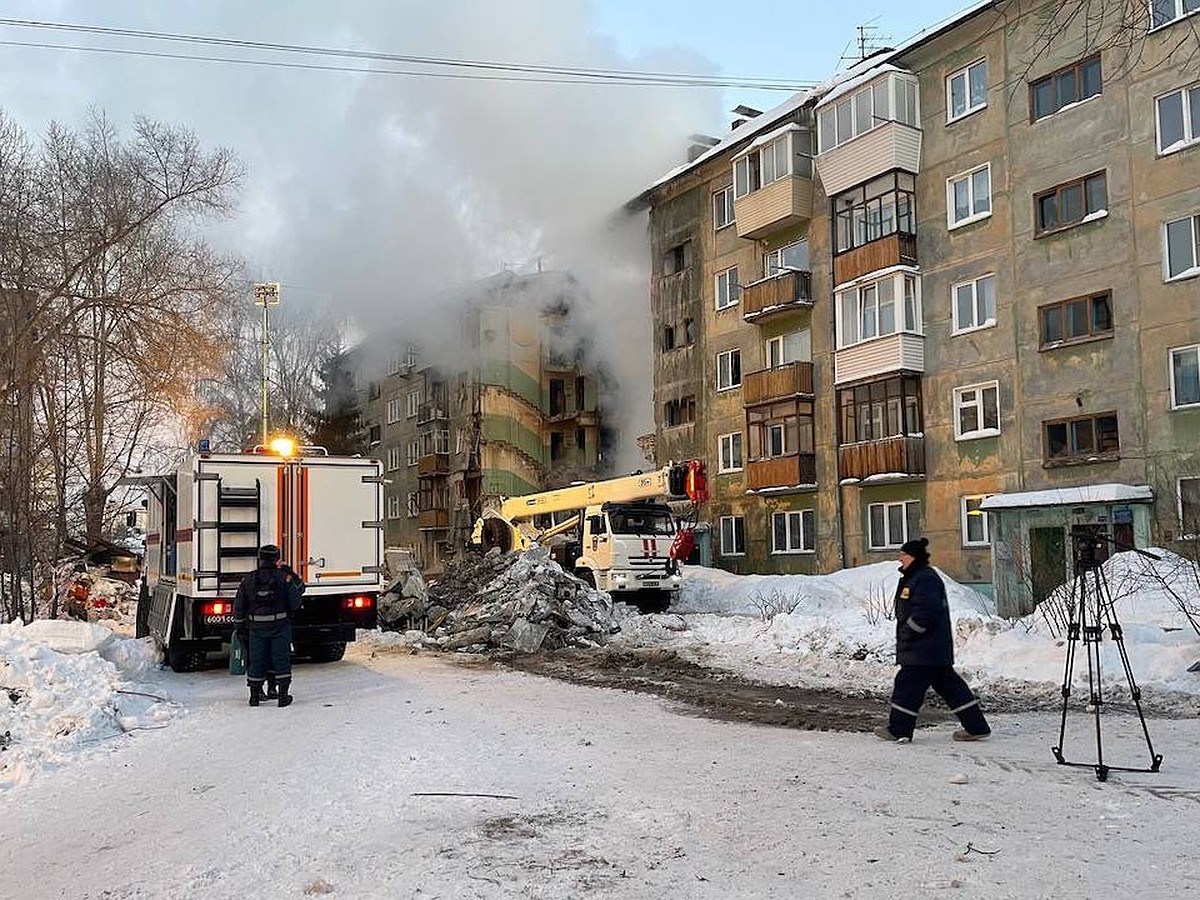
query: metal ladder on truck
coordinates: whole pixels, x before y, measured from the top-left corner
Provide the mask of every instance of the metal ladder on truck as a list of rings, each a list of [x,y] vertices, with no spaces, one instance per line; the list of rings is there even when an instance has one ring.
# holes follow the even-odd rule
[[[216,570],[196,571],[197,587],[201,587],[200,579],[215,579],[217,591],[227,585],[237,585],[247,573],[253,571],[257,563],[257,552],[261,542],[261,481],[256,479],[253,487],[232,487],[224,485],[219,475],[214,474],[211,479],[217,482],[217,506],[215,519],[198,521],[196,527],[198,531],[214,533],[216,541]],[[237,542],[237,537],[233,542],[225,541],[226,536],[253,535],[252,543]],[[197,546],[197,560],[201,550]],[[250,511],[248,516],[241,511]]]

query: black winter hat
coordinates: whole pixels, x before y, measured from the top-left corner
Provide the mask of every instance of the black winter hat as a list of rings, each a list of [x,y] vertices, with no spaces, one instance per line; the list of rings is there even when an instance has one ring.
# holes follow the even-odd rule
[[[928,539],[923,537],[918,539],[913,539],[906,542],[900,548],[901,552],[913,557],[914,559],[927,561],[929,559],[928,544]]]
[[[272,544],[268,544],[260,547],[258,551],[257,556],[260,561],[274,563],[278,562],[281,556],[281,552],[278,546]]]

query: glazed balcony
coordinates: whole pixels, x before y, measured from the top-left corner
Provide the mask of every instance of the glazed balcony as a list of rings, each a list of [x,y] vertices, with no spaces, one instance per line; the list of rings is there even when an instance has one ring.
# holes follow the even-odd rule
[[[919,373],[924,372],[924,335],[906,332],[899,332],[861,342],[835,351],[835,384],[841,385],[894,372],[905,371]]]
[[[744,406],[748,408],[790,398],[813,395],[813,366],[811,362],[795,362],[781,366],[744,375],[742,389]]]
[[[788,271],[741,286],[741,301],[744,319],[749,322],[760,322],[777,313],[787,312],[800,308],[810,308],[813,302],[812,283],[812,273],[807,271]]]
[[[776,457],[747,461],[745,468],[745,486],[748,491],[782,490],[816,485],[816,464],[815,453],[794,453]]]
[[[854,138],[822,152],[816,157],[816,166],[826,195],[832,196],[892,170],[919,173],[922,133],[920,129],[896,120],[890,120]]]
[[[861,480],[876,476],[894,475],[898,478],[925,476],[925,458],[924,437],[917,435],[902,435],[885,439],[845,444],[839,447],[839,468],[841,477]]]
[[[443,402],[431,402],[420,405],[418,409],[417,424],[422,425],[438,421],[448,419],[447,405]]]
[[[834,277],[835,285],[839,285],[875,271],[902,265],[913,266],[918,264],[916,238],[914,234],[896,232],[887,236],[843,252],[834,257]]]

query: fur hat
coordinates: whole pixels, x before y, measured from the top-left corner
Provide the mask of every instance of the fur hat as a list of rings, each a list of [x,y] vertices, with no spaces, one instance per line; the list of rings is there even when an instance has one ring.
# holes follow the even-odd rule
[[[273,544],[267,544],[260,547],[257,554],[258,561],[275,564],[280,559],[281,555],[279,547]]]
[[[918,539],[913,539],[906,542],[901,546],[900,551],[918,560],[926,561],[929,559],[928,544],[928,538],[922,537]]]

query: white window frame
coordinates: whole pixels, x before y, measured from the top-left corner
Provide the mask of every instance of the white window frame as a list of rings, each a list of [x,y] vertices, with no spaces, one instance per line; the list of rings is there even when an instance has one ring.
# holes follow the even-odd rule
[[[815,555],[815,510],[811,509],[778,511],[773,513],[771,519],[771,555]],[[786,546],[782,548],[776,547],[776,520],[783,516]],[[794,534],[793,524],[797,524],[799,534]]]
[[[959,387],[953,390],[953,401],[954,431],[956,441],[964,441],[995,437],[1001,433],[1000,416],[999,385],[998,380]],[[985,427],[985,393],[989,390],[995,391],[995,417],[998,424],[995,428]],[[975,408],[977,428],[965,432],[961,430],[961,412],[968,407]],[[968,403],[964,397],[969,391],[975,395],[974,399]]]
[[[1200,275],[1200,213],[1196,213],[1173,220],[1164,222],[1162,229],[1163,253],[1163,273],[1165,282],[1171,282],[1189,279]],[[1168,230],[1170,226],[1190,219],[1191,223],[1192,237],[1192,258],[1190,266],[1172,275],[1170,261],[1170,250],[1168,238]]]
[[[915,270],[905,268],[893,270],[886,275],[849,283],[838,288],[835,297],[836,308],[835,325],[837,349],[842,349],[902,333],[923,335],[923,317],[920,274]],[[879,299],[879,284],[892,279],[893,330],[880,332]],[[864,310],[864,290],[874,287],[874,295],[867,308],[874,310],[874,335],[863,337],[861,328]],[[853,328],[848,331],[845,314],[846,296],[849,292],[854,294],[855,315]],[[913,286],[912,309],[908,308],[906,289],[910,279]]]
[[[947,124],[953,123],[987,107],[987,70],[986,57],[983,57],[952,73],[946,79],[946,96]],[[955,79],[963,78],[966,104],[963,111],[955,114],[952,108],[952,85]],[[983,87],[983,101],[975,105],[971,103],[972,89],[971,73],[982,69]]]
[[[421,452],[420,440],[415,439],[409,441],[406,447],[406,465],[410,467],[417,465]]]
[[[718,523],[721,557],[733,557],[744,556],[746,552],[745,531],[745,520],[743,516],[720,516]],[[730,523],[730,536],[733,549],[727,549],[726,542],[726,522]],[[741,539],[741,550],[737,549],[739,532]]]
[[[1194,121],[1192,115],[1192,107],[1189,95],[1193,92],[1200,92],[1200,81],[1164,93],[1155,97],[1156,148],[1158,155],[1163,156],[1178,152],[1200,143],[1200,121]],[[1179,94],[1183,121],[1184,134],[1182,141],[1163,147],[1161,119],[1161,102],[1166,99]]]
[[[908,535],[908,506],[912,504],[921,505],[919,500],[873,503],[867,506],[867,533],[868,549],[874,551],[897,549],[914,535]],[[872,544],[871,523],[871,510],[876,507],[883,507],[883,520],[886,543],[880,544]],[[889,509],[897,506],[902,507],[902,534],[898,536],[891,534]]]
[[[990,218],[994,208],[994,190],[991,175],[991,166],[990,162],[956,174],[946,180],[947,230],[954,230]],[[982,171],[986,171],[988,180],[988,210],[980,213],[974,212],[976,201],[973,176]],[[968,202],[972,213],[960,220],[955,220],[954,184],[965,180],[968,187]]]
[[[422,392],[419,390],[407,392],[405,400],[406,402],[406,417],[413,418],[417,416],[419,412],[422,400]]]
[[[397,446],[392,446],[387,449],[387,454],[386,471],[398,471],[401,467],[401,447]]]
[[[1168,352],[1168,374],[1170,389],[1171,409],[1192,409],[1200,407],[1200,401],[1192,403],[1179,403],[1177,398],[1175,373],[1176,363],[1176,354],[1189,351],[1197,356],[1198,371],[1200,368],[1200,345],[1194,344],[1170,348]]]
[[[732,186],[734,200],[740,199],[760,190],[793,173],[794,166],[793,159],[795,148],[792,141],[793,130],[789,130],[772,140],[745,153],[733,161],[734,178]],[[757,158],[758,184],[751,184],[751,158]],[[780,154],[782,152],[783,166],[779,167]],[[744,177],[739,178],[740,170],[745,169]],[[745,190],[741,189],[744,184]]]
[[[735,265],[719,272],[714,277],[714,287],[715,307],[718,311],[736,307],[739,303],[740,284],[738,278],[738,267]]]
[[[997,326],[998,309],[994,308],[992,317],[966,325],[960,321],[958,297],[959,289],[969,286],[971,290],[971,300],[972,314],[977,320],[980,313],[980,283],[991,278],[993,307],[998,307],[998,299],[996,291],[997,276],[993,271],[980,276],[955,283],[951,287],[951,302],[953,326],[952,334],[959,335]]]
[[[742,379],[741,352],[739,347],[730,350],[716,353],[716,391],[721,392],[741,387]],[[728,383],[723,383],[722,372],[722,360],[728,360],[727,365]],[[737,380],[733,381],[734,373],[734,361],[735,355],[737,360]]]
[[[718,231],[735,224],[734,187],[729,185],[713,193],[713,211],[714,231]],[[723,222],[717,210],[724,212],[726,216]]]
[[[399,495],[391,495],[386,498],[387,512],[387,518],[390,520],[396,520],[401,517],[400,510],[400,499]]]
[[[386,424],[393,424],[399,421],[401,417],[400,412],[400,402],[399,398],[394,398],[387,401],[386,410]]]
[[[974,501],[980,502],[992,495],[988,494],[963,495],[960,499],[960,523],[962,547],[987,547],[991,545],[989,514],[985,511],[979,510],[973,514],[969,509],[969,502]],[[971,540],[969,525],[972,517],[982,522],[983,540]]]
[[[1150,32],[1169,27],[1173,24],[1191,16],[1200,13],[1200,5],[1195,9],[1186,12],[1183,5],[1186,0],[1173,0],[1173,4],[1175,13],[1173,17],[1156,24],[1154,21],[1154,4],[1153,0],[1147,0],[1150,19]]]
[[[921,120],[919,83],[914,77],[897,72],[890,72],[875,78],[848,95],[840,95],[824,104],[817,110],[818,138],[818,154],[824,154],[890,122],[896,122],[919,129]],[[850,110],[848,135],[839,133],[837,107],[848,105]],[[858,120],[866,115],[859,108],[870,102],[870,127],[859,131]],[[886,98],[886,107],[881,116],[875,102],[876,98]],[[824,145],[820,135],[832,133],[833,143],[828,146]],[[902,84],[912,91],[911,99],[904,96]],[[907,99],[912,100],[912,109],[908,109]],[[831,126],[821,124],[827,121]],[[884,89],[877,92],[878,86]]]
[[[729,473],[742,471],[744,467],[744,453],[745,441],[742,431],[718,435],[718,447],[719,473]],[[734,453],[735,446],[738,452]]]

